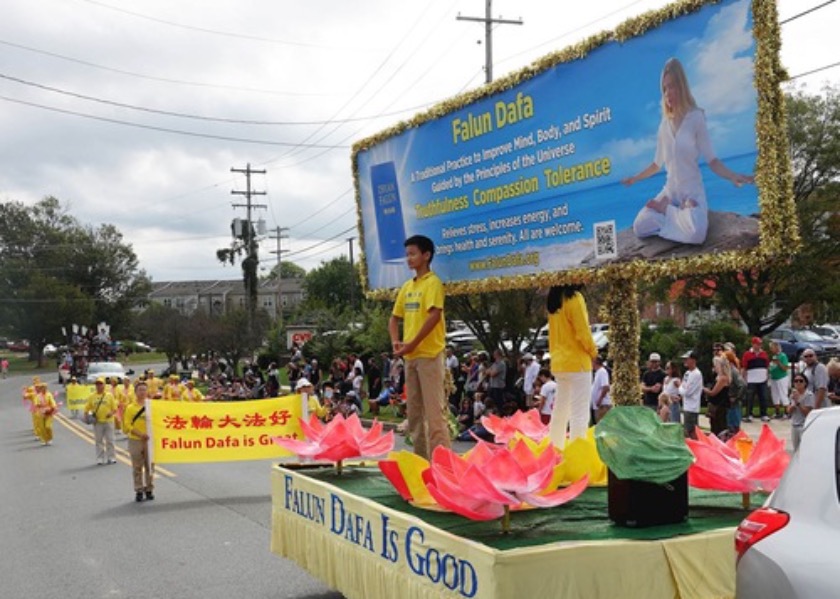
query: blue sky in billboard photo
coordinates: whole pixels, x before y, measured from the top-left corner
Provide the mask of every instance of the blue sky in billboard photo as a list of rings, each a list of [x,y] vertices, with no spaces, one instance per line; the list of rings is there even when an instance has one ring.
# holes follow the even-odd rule
[[[249,164],[268,173],[251,177],[253,188],[267,193],[255,199],[267,208],[255,211],[269,230],[287,226],[283,257],[308,269],[348,251],[348,238],[357,236],[350,154],[351,144],[456,94],[484,84],[484,26],[456,19],[456,15],[483,16],[485,3],[478,0],[432,0],[411,3],[382,0],[295,2],[216,0],[144,0],[5,0],[0,25],[0,127],[4,138],[0,153],[0,200],[32,204],[48,194],[60,198],[83,223],[114,223],[134,247],[143,267],[156,280],[239,278],[240,268],[220,265],[214,251],[230,242],[230,221],[245,214],[231,206],[243,199],[229,192],[245,189],[245,177],[230,170]],[[524,20],[524,25],[497,25],[493,32],[494,77],[499,77],[638,14],[668,4],[662,0],[597,0],[588,3],[494,0],[492,16]],[[715,75],[744,68],[739,56],[748,40],[732,21],[709,22],[721,41],[685,49],[695,59],[686,64],[697,101],[707,111],[712,139],[718,153],[728,153],[726,132],[743,123],[715,119],[739,111],[746,91]],[[782,25],[782,62],[796,82],[816,94],[824,83],[840,80],[840,66],[808,73],[840,62],[840,42],[833,25],[840,21],[840,3],[834,2]],[[626,89],[655,103],[660,64],[638,65],[638,80],[654,81]],[[654,131],[623,136],[626,151],[637,152],[641,163],[652,156]],[[819,0],[778,0],[781,21],[824,3]],[[267,238],[261,245],[261,262],[268,269],[275,263],[276,242]]]

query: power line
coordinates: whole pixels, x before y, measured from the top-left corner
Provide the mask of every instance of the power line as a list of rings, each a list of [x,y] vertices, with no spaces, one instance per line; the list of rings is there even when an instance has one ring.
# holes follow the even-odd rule
[[[369,84],[379,73],[408,39],[409,35],[405,35],[400,38],[399,43],[393,48],[385,58],[374,70],[371,74],[356,90],[349,99],[342,104],[334,113],[327,123],[319,127],[302,140],[301,147],[305,147],[303,144],[314,137],[329,124],[333,122],[339,114],[367,89]],[[297,150],[293,149],[284,154],[268,162],[274,162],[288,156],[294,156]],[[431,8],[432,3],[427,4],[420,18],[421,19],[426,15]],[[335,128],[327,134],[328,136],[336,130]],[[412,57],[417,53],[415,52]]]
[[[121,69],[113,68],[52,52],[42,50],[0,39],[0,44],[15,48],[90,67],[120,74],[155,81],[198,87],[222,89],[260,93],[274,95],[308,97],[327,97],[334,94],[279,91],[228,85],[186,81],[143,74]]]
[[[292,251],[287,254],[287,258],[296,255],[307,252],[310,250],[320,246],[331,241],[356,229],[355,224],[347,229],[338,233],[332,237],[325,239],[306,248],[299,250]]]
[[[241,119],[198,115],[174,111],[170,111],[146,107],[100,98],[66,90],[26,80],[16,77],[0,73],[0,78],[17,83],[76,98],[112,106],[167,116],[205,121],[235,124],[281,126],[309,126],[340,122],[344,123],[348,122],[369,121],[419,110],[426,107],[430,104],[407,108],[387,113],[344,119],[328,121],[321,120],[307,121],[278,121]]]
[[[233,32],[229,32],[179,23],[159,18],[120,8],[101,2],[94,0],[80,0],[84,2],[138,18],[147,20],[169,26],[203,33],[228,37],[283,45],[287,45],[308,48],[317,48],[346,51],[346,47],[335,46],[302,42],[283,40]]]
[[[138,123],[83,113],[7,97],[0,94],[0,99],[10,102],[39,108],[49,111],[105,122],[143,129],[194,137],[213,139],[232,142],[261,145],[291,147],[307,147],[323,149],[348,149],[349,145],[306,144],[265,140],[257,140],[227,136],[187,131]]]
[[[779,22],[780,25],[784,25],[801,17],[816,11],[835,2],[837,0],[830,0],[820,5],[813,7],[802,12],[792,16]]]
[[[311,236],[315,233],[320,231],[354,211],[355,207],[356,206],[352,206],[351,208],[340,214],[336,217],[330,221],[315,229],[304,234],[299,234],[298,237],[307,237]]]
[[[353,190],[353,188],[349,188],[337,197],[332,201],[327,204],[320,209],[306,217],[294,224],[288,227],[292,228],[296,227],[305,222],[310,218],[319,214],[336,203]]]
[[[798,78],[804,77],[810,75],[833,68],[840,66],[840,62],[836,62],[831,64],[798,74],[789,78],[788,81],[792,81]]]

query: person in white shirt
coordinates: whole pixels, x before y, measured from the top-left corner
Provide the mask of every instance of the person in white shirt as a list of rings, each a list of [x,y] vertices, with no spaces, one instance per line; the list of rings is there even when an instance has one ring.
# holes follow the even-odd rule
[[[535,398],[538,402],[538,407],[542,423],[547,425],[550,423],[555,401],[557,389],[557,385],[550,370],[546,369],[540,369],[537,380],[540,384],[540,392]]]
[[[679,393],[682,398],[683,408],[683,419],[686,437],[696,438],[695,433],[695,429],[698,425],[703,389],[703,375],[697,367],[697,357],[695,352],[692,351],[685,355],[685,361],[686,371],[684,375],[683,381],[679,388]]]
[[[525,394],[526,406],[529,408],[533,406],[534,392],[534,385],[540,372],[540,366],[531,353],[527,353],[522,357],[525,364],[523,380],[523,393]]]
[[[593,418],[595,423],[599,422],[612,406],[611,398],[609,394],[610,386],[609,371],[605,368],[603,358],[596,356],[593,360],[593,378],[591,396],[591,409],[593,413]]]

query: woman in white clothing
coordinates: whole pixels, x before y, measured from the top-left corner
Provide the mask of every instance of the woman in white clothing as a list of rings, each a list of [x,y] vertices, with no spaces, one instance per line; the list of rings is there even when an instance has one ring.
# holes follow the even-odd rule
[[[725,166],[714,154],[707,130],[704,112],[698,107],[692,95],[681,63],[675,58],[670,58],[664,66],[661,77],[662,109],[663,115],[657,135],[657,146],[654,161],[637,175],[621,180],[628,186],[652,176],[664,166],[667,174],[665,186],[653,199],[649,200],[638,214],[632,226],[637,237],[657,236],[680,243],[701,244],[705,241],[708,227],[708,207],[698,160],[701,155],[714,173],[738,186],[755,181],[752,176],[735,173]]]

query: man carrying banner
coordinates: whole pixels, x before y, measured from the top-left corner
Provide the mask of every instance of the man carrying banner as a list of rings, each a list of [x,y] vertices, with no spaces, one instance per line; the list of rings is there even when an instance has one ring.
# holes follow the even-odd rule
[[[128,436],[128,449],[131,459],[135,497],[135,501],[154,500],[153,490],[154,464],[150,463],[149,447],[149,438],[145,415],[145,403],[148,393],[147,383],[141,380],[136,383],[133,401],[126,406],[123,419],[123,432]]]
[[[416,454],[429,459],[436,446],[450,447],[450,438],[445,412],[447,404],[444,387],[444,375],[445,371],[443,355],[445,346],[444,291],[441,280],[429,269],[435,250],[432,240],[422,235],[414,235],[404,242],[408,267],[415,271],[415,276],[403,285],[397,297],[389,323],[389,331],[395,358],[405,357],[408,429]],[[403,341],[399,339],[399,320],[403,320]]]

